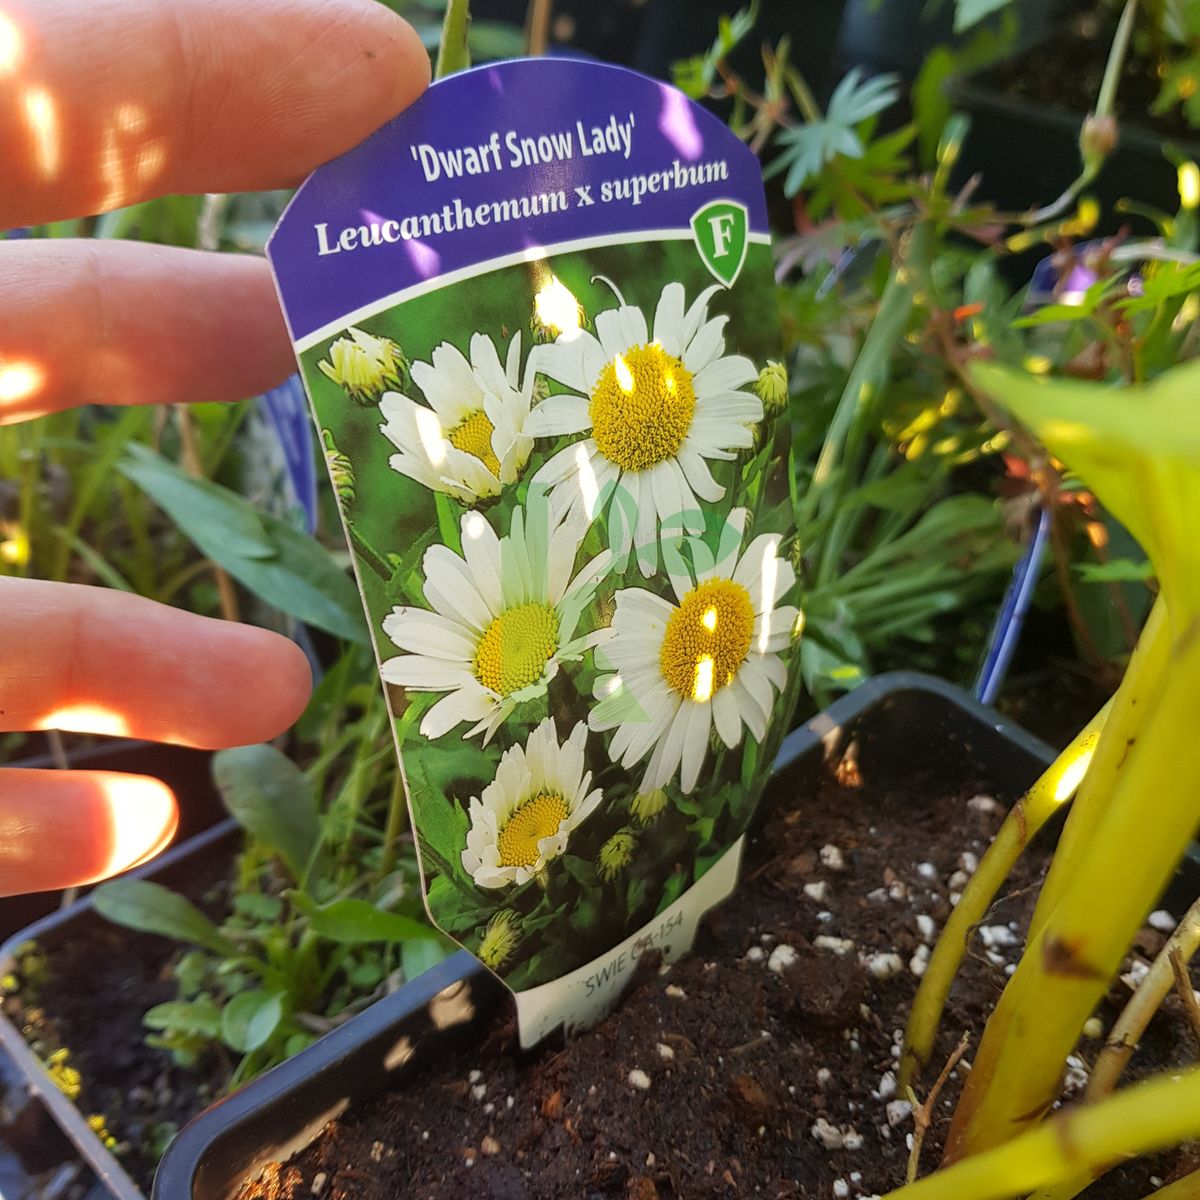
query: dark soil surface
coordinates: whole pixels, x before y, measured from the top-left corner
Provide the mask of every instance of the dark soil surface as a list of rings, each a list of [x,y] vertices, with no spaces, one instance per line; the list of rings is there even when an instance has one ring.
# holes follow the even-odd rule
[[[174,1132],[215,1098],[233,1066],[212,1057],[193,1070],[176,1066],[168,1053],[146,1045],[142,1014],[155,1004],[176,998],[176,986],[167,969],[178,953],[177,944],[160,937],[123,930],[92,914],[82,919],[70,938],[49,937],[37,946],[46,976],[20,980],[20,989],[0,996],[5,1015],[19,1027],[44,1062],[65,1048],[68,1054],[63,1067],[78,1074],[75,1104],[86,1116],[101,1115],[123,1167],[148,1194],[160,1154]],[[221,917],[230,861],[225,853],[201,863],[183,891],[213,917]]]
[[[1098,12],[1095,0],[1073,0],[1063,6],[1065,11],[1054,35],[1018,58],[1004,62],[987,73],[987,81],[1011,97],[1080,114],[1091,111],[1098,95],[1121,6],[1111,6]],[[1165,136],[1195,142],[1200,136],[1188,124],[1178,106],[1159,116],[1149,114],[1161,86],[1154,61],[1138,51],[1136,40],[1134,50],[1128,54],[1118,90],[1115,108],[1119,120]]]
[[[238,1200],[392,1200],[400,1196],[423,1200],[581,1200],[730,1197],[871,1197],[903,1183],[913,1117],[894,1091],[899,1042],[925,954],[1003,815],[980,778],[960,787],[919,775],[885,791],[846,772],[800,809],[770,818],[749,849],[740,892],[708,919],[691,958],[637,979],[616,1013],[586,1033],[523,1057],[516,1048],[512,1016],[502,1015],[477,1049],[449,1056],[416,1087],[378,1097],[362,1110],[330,1124],[318,1140],[286,1166],[274,1166]],[[1044,858],[1035,854],[1017,871],[1010,896],[995,907],[976,936],[950,1003],[936,1057],[940,1067],[964,1031],[975,1041],[1016,957]],[[1087,1194],[1100,1200],[1135,1200],[1191,1164],[1175,1152],[1122,1168]],[[1196,1048],[1171,1000],[1129,1074],[1192,1060]],[[939,1099],[921,1166],[932,1170],[970,1052]],[[1067,1094],[1078,1094],[1103,1034],[1085,1042],[1070,1065]],[[1119,983],[1099,1016],[1108,1027],[1130,990]],[[1139,939],[1141,955],[1156,954],[1164,936],[1148,928]]]

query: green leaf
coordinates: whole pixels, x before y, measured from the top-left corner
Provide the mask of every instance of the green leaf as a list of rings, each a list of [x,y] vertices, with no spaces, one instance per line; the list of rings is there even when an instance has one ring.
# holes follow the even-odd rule
[[[237,948],[223,936],[209,919],[185,898],[159,884],[147,880],[125,879],[103,884],[92,893],[92,904],[102,916],[116,924],[142,932],[153,933],[202,946],[224,956],[237,953]]]
[[[143,1024],[149,1029],[187,1034],[214,1040],[220,1035],[222,1016],[221,1011],[209,995],[204,995],[190,1001],[170,1001],[153,1006],[143,1015]]]
[[[278,921],[282,913],[283,905],[280,897],[255,892],[238,894],[234,899],[233,906],[236,912],[253,920],[271,923]]]
[[[898,77],[889,73],[864,79],[861,70],[855,67],[843,78],[835,89],[823,120],[808,122],[785,131],[779,138],[781,153],[765,172],[767,176],[786,170],[784,189],[786,195],[793,196],[820,174],[826,165],[840,155],[852,159],[863,157],[865,150],[858,126],[894,103],[899,96]]]
[[[321,905],[305,893],[293,891],[287,894],[296,909],[308,918],[313,932],[326,939],[343,944],[378,942],[404,942],[410,939],[421,940],[437,939],[439,935],[433,927],[396,913],[382,910],[364,900],[352,898],[337,900]]]
[[[413,980],[443,960],[449,951],[448,944],[439,939],[408,939],[401,945],[401,965],[405,980]]]
[[[1147,560],[1136,561],[1128,558],[1119,558],[1106,563],[1078,563],[1074,565],[1082,581],[1087,583],[1140,582],[1152,580],[1155,576],[1151,563]]]
[[[295,764],[276,748],[269,745],[253,745],[220,751],[213,757],[213,778],[230,813],[247,832],[282,857],[294,881],[302,881],[319,845],[320,825],[317,800],[310,782]]]
[[[253,989],[237,994],[226,1004],[221,1017],[221,1035],[226,1044],[237,1053],[248,1053],[263,1046],[277,1030],[284,1016],[284,999],[282,993]]]
[[[954,23],[954,33],[963,33],[992,14],[1008,7],[1014,0],[957,0]]]
[[[117,463],[123,474],[141,487],[166,511],[174,517],[177,510],[187,510],[189,524],[196,529],[218,531],[228,553],[242,558],[265,559],[272,557],[274,550],[259,513],[239,498],[227,490],[206,480],[190,477],[142,445],[134,444],[127,448],[134,461]],[[182,521],[178,521],[186,532],[191,532]]]
[[[210,481],[194,478],[143,446],[130,445],[127,457],[118,464],[119,471],[146,493],[207,556],[265,602],[310,625],[351,641],[366,641],[360,601],[354,584],[326,549],[313,538],[269,514],[257,512],[243,497]]]

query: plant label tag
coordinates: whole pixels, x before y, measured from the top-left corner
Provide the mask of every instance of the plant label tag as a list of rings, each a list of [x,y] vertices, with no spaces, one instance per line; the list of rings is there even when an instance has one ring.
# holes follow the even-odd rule
[[[337,496],[391,710],[431,920],[475,954],[516,993],[522,1043],[598,1018],[650,953],[673,959],[690,948],[700,916],[734,889],[744,835],[781,739],[798,683],[786,401],[764,195],[757,159],[723,124],[671,86],[604,64],[550,59],[506,62],[449,77],[357,148],[312,174],[275,229],[268,249]]]

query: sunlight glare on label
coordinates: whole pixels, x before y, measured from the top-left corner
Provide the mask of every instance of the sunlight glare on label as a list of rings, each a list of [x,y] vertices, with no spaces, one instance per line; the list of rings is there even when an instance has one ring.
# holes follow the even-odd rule
[[[538,290],[535,297],[535,312],[538,323],[557,336],[568,341],[578,336],[581,328],[580,307],[576,297],[557,276],[552,275],[549,281]]]
[[[486,519],[476,510],[471,510],[466,516],[464,524],[466,535],[473,540],[479,538],[487,527]]]
[[[587,514],[591,517],[595,515],[599,493],[598,484],[590,457],[584,445],[582,442],[576,444],[575,455],[580,489]]]
[[[711,633],[716,631],[718,619],[717,607],[713,606],[706,610],[701,619],[701,623],[705,629]]]
[[[439,467],[446,459],[446,441],[439,418],[432,410],[419,407],[415,410],[415,420],[419,437],[431,464]]]
[[[692,699],[697,703],[706,703],[711,699],[714,691],[714,671],[715,663],[712,655],[703,655],[698,658],[692,695]]]
[[[622,391],[628,395],[633,393],[635,384],[634,378],[630,368],[622,355],[618,354],[614,360],[614,370],[618,384]]]

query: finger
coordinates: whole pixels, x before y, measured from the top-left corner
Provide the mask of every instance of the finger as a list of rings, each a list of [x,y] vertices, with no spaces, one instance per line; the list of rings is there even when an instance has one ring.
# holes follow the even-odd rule
[[[209,748],[262,742],[289,728],[303,710],[312,684],[307,660],[295,644],[272,632],[181,612],[136,596],[107,589],[28,580],[0,579],[0,614],[5,632],[4,652],[0,659],[0,729],[59,729],[124,736]]]
[[[178,825],[178,811],[172,792],[160,781],[147,777],[104,772],[58,772],[10,768],[0,770],[0,897],[92,883],[145,862],[169,845]]]
[[[266,261],[248,256],[217,254],[140,243],[87,240],[30,239],[0,245],[0,425],[83,403],[127,404],[237,399],[273,388],[295,370],[295,362]]]
[[[4,186],[0,193],[0,228],[95,213],[170,192],[254,190],[297,183],[309,169],[349,149],[418,96],[430,78],[428,58],[413,28],[375,0],[172,0],[160,3],[130,0],[4,0],[0,10],[0,163],[4,163]]]

